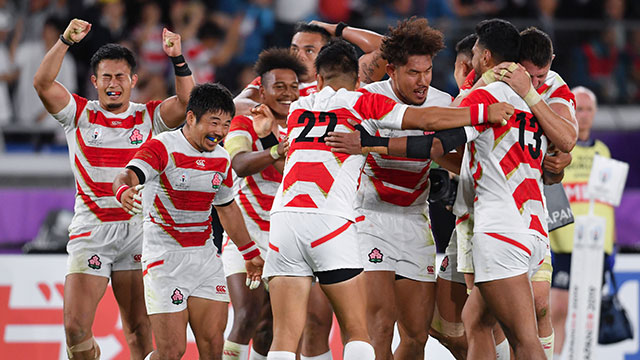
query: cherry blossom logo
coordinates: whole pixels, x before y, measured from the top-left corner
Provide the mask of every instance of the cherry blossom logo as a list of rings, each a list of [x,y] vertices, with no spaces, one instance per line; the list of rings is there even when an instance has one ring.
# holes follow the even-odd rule
[[[441,264],[440,271],[442,272],[446,271],[447,268],[449,264],[449,259],[448,255],[444,257]]]
[[[137,145],[142,143],[143,141],[143,136],[137,128],[133,130],[132,133],[129,138],[132,145]]]
[[[219,173],[215,173],[212,180],[212,188],[217,191],[219,189],[222,182],[222,178]]]
[[[379,249],[377,248],[373,248],[371,252],[368,254],[369,260],[370,262],[375,263],[381,263],[383,260],[383,255]]]
[[[101,268],[101,263],[100,259],[98,255],[94,254],[93,256],[89,258],[88,263],[88,267],[97,270]]]
[[[176,305],[180,305],[184,301],[184,297],[180,290],[177,287],[174,291],[172,296],[171,297],[172,303]]]

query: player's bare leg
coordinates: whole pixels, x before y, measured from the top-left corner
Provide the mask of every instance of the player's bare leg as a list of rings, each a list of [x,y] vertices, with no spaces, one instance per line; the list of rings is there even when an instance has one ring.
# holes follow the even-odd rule
[[[215,360],[221,359],[224,340],[223,335],[227,323],[228,307],[228,303],[195,297],[189,297],[188,302],[188,308],[189,322],[194,334],[199,354],[199,359],[204,360],[208,359]]]
[[[543,349],[538,338],[532,289],[526,273],[513,277],[485,282],[477,283],[476,287],[480,292],[489,309],[495,316],[502,326],[510,345],[514,350],[516,359],[531,359],[542,360],[546,359]]]
[[[329,343],[328,342],[333,319],[333,311],[329,302],[318,283],[314,283],[311,289],[308,306],[307,317],[302,337],[301,355],[305,357],[316,357],[330,352]]]
[[[345,345],[344,360],[361,359],[376,359],[367,330],[367,323],[365,281],[363,273],[342,282],[327,285],[321,284],[321,287],[329,299],[344,335]]]
[[[468,348],[467,355],[469,359],[496,359],[495,344],[493,333],[493,329],[496,322],[495,318],[490,312],[478,288],[474,286],[464,306],[462,317],[468,344]]]
[[[229,294],[233,308],[233,326],[227,340],[239,345],[248,345],[250,341],[256,333],[257,326],[268,296],[262,284],[258,289],[252,291],[245,285],[246,277],[246,273],[236,273],[227,277],[227,285],[229,290]],[[263,354],[267,354],[271,340],[271,332],[267,330],[268,336],[261,330],[262,336],[258,339],[254,339],[253,347]],[[228,357],[232,359],[235,357]]]
[[[73,360],[95,359],[99,358],[100,350],[98,346],[93,344],[93,338],[92,327],[97,307],[100,300],[103,296],[107,286],[109,279],[104,277],[78,273],[66,275],[64,289],[64,323],[67,347],[71,349]]]
[[[276,352],[286,352],[295,353],[304,328],[306,317],[309,293],[310,293],[312,277],[277,276],[269,279],[269,289],[272,307],[273,317],[273,339],[269,353]]]
[[[186,350],[186,343],[187,325],[189,318],[189,313],[188,308],[182,311],[174,313],[167,313],[153,314],[149,316],[156,344],[156,348],[149,358],[151,360],[166,360],[181,359]]]
[[[534,297],[534,301],[535,311],[538,329],[538,336],[548,357],[553,353],[553,330],[549,308],[550,284],[548,281],[532,281],[532,286]]]
[[[433,317],[433,312],[435,301],[435,292],[436,286],[435,282],[423,282],[407,279],[395,280],[395,298],[403,301],[396,301],[397,311],[398,327],[403,329],[403,336],[400,337],[400,343],[394,354],[394,358],[399,360],[406,359],[424,359],[424,350],[428,337],[430,327]]]
[[[141,270],[128,270],[126,271],[116,271],[112,272],[111,276],[113,292],[119,306],[121,316],[123,331],[129,347],[132,359],[143,359],[153,348],[151,327],[147,313],[144,298],[144,289]]]
[[[551,296],[551,316],[553,328],[555,332],[555,345],[554,352],[556,356],[560,356],[562,352],[566,334],[565,329],[565,325],[568,313],[569,291],[564,289],[552,288],[550,292]]]
[[[395,273],[391,271],[366,271],[364,274],[366,297],[366,315],[368,332],[378,360],[388,360],[393,358],[392,349],[392,342],[394,331],[394,327],[397,317],[397,311],[395,297]]]
[[[436,283],[436,302],[430,335],[435,338],[449,350],[456,359],[467,359],[467,342],[462,321],[462,311],[467,298],[466,285],[438,277]],[[437,323],[437,329],[433,326]]]

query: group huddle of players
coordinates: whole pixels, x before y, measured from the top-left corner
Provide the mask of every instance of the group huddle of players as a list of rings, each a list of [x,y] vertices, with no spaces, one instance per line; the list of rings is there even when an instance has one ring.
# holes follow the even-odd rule
[[[554,50],[548,35],[533,27],[520,32],[506,20],[482,20],[473,34],[458,42],[454,75],[461,91],[455,97],[430,86],[435,55],[444,48],[443,34],[418,17],[401,21],[384,36],[342,24],[315,23],[298,25],[289,49],[264,49],[254,67],[258,76],[235,100],[220,84],[195,84],[180,49],[180,36],[165,29],[162,47],[174,63],[177,95],[161,102],[129,103],[130,92],[136,81],[134,56],[120,45],[104,45],[92,58],[93,82],[99,94],[96,102],[69,93],[55,78],[65,52],[88,33],[92,25],[75,18],[46,56],[33,82],[44,104],[66,130],[77,187],[76,215],[70,228],[69,269],[65,284],[65,329],[70,359],[97,359],[101,353],[90,330],[97,305],[110,276],[133,359],[180,359],[186,348],[186,325],[191,324],[201,359],[314,359],[331,359],[328,338],[334,313],[340,325],[346,359],[420,359],[430,334],[461,359],[544,359],[553,357],[553,330],[547,313],[551,268],[543,184],[560,182],[577,137],[573,95],[559,75],[550,70]],[[435,263],[435,246],[428,212],[429,171],[433,161],[460,177],[455,205],[456,227],[441,265]],[[214,205],[226,232],[221,257],[212,242],[210,207]],[[225,342],[223,338],[229,298],[234,310],[233,327]],[[392,354],[392,342],[395,323],[400,335],[400,344]],[[353,44],[365,52],[358,60]]]

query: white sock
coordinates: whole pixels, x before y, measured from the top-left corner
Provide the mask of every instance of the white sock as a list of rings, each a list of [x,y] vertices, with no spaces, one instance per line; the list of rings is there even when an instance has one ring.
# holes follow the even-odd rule
[[[249,346],[247,345],[238,344],[232,341],[226,340],[224,344],[223,350],[223,354],[222,359],[225,360],[247,360]]]
[[[330,350],[325,353],[320,355],[309,357],[305,356],[301,354],[300,359],[303,360],[332,360],[332,355],[331,350]]]
[[[372,345],[366,342],[362,341],[350,341],[345,345],[344,349],[344,353],[343,360],[375,360],[375,353],[374,349]]]
[[[146,360],[151,360],[151,356],[153,353],[153,351],[152,351],[143,359]]]
[[[252,347],[249,357],[249,360],[267,360],[267,356],[259,354],[256,350]]]
[[[546,337],[540,338],[539,339],[542,345],[546,356],[548,360],[549,360],[553,359],[554,351],[554,331],[550,336]]]
[[[292,352],[282,351],[269,351],[267,357],[268,360],[295,360],[296,358],[296,354]]]
[[[509,344],[506,338],[500,343],[500,344],[496,345],[496,359],[499,360],[509,360],[510,358],[510,349]]]

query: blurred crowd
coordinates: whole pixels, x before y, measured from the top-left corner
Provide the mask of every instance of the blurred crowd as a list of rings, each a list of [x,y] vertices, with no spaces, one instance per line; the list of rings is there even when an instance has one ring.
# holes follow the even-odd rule
[[[534,25],[549,33],[554,42],[556,58],[552,68],[563,74],[571,86],[584,85],[594,90],[603,103],[624,104],[638,103],[640,99],[640,1],[630,0],[315,0],[210,0],[206,1],[182,0],[0,0],[0,128],[11,134],[11,128],[52,129],[59,127],[42,107],[32,86],[33,76],[45,53],[57,40],[71,18],[80,18],[91,22],[94,28],[83,42],[73,47],[65,60],[58,79],[71,91],[90,98],[96,97],[90,81],[89,59],[96,49],[107,42],[119,42],[133,49],[137,55],[139,82],[132,101],[141,102],[165,98],[173,92],[171,64],[162,50],[162,28],[166,27],[182,36],[183,52],[198,82],[220,82],[236,93],[254,78],[252,67],[262,49],[272,46],[288,46],[296,22],[317,19],[329,22],[342,22],[382,33],[399,20],[415,15],[428,18],[432,25],[445,33],[448,48],[434,60],[436,68],[444,70],[434,74],[433,84],[455,95],[457,91],[450,69],[454,61],[454,43],[472,31],[478,20],[495,17],[507,18],[521,28]]]

